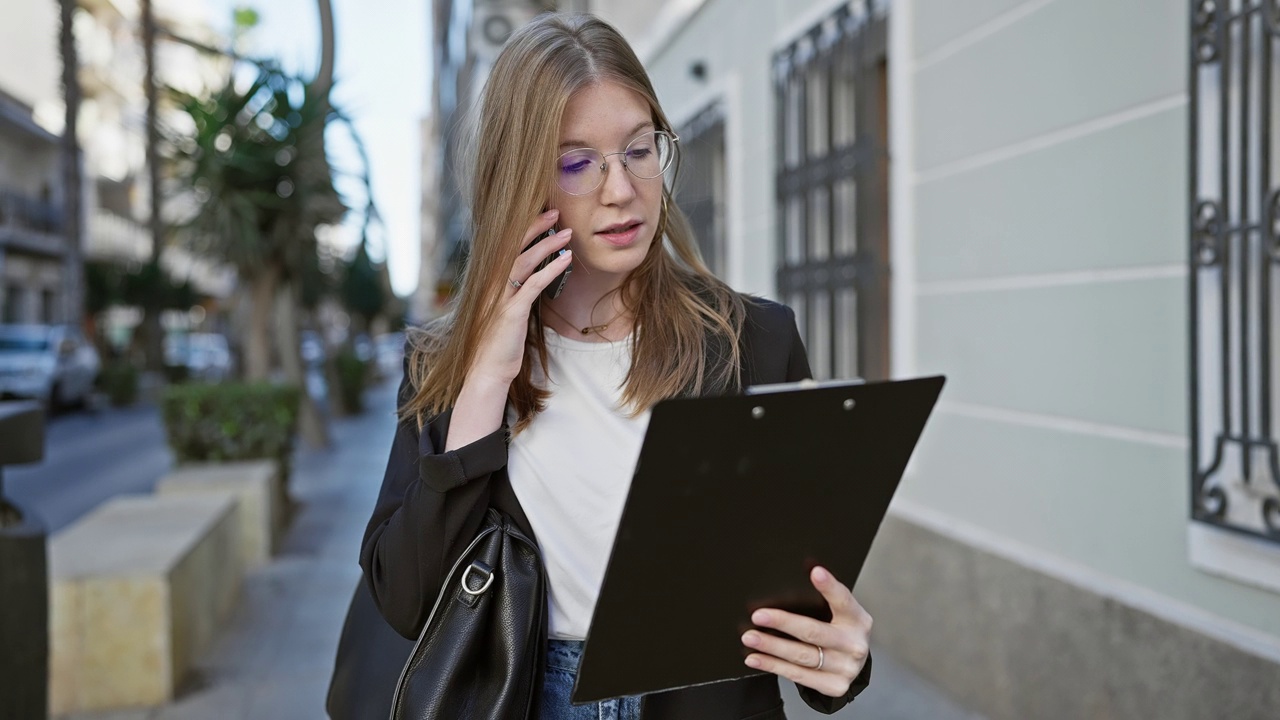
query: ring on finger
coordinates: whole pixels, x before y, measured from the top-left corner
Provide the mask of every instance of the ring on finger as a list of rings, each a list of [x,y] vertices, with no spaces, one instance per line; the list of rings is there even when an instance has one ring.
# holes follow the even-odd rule
[[[509,278],[509,284],[514,288],[518,290],[522,287],[523,283],[517,280]]]
[[[820,646],[814,645],[818,652],[818,660],[816,666],[812,669],[819,671],[823,668],[825,660],[825,656],[824,649]]]

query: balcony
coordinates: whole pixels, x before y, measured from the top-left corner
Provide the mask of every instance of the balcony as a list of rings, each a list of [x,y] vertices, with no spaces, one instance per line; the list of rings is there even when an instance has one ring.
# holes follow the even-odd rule
[[[63,232],[63,210],[61,205],[12,192],[0,190],[0,247],[52,257],[60,257],[66,252],[66,244]]]

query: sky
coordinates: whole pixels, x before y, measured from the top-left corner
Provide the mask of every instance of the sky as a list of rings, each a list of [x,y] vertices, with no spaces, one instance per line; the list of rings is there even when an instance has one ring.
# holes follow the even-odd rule
[[[380,256],[379,243],[384,237],[392,285],[399,296],[414,292],[418,278],[421,149],[420,124],[428,109],[429,0],[333,0],[336,31],[336,69],[332,101],[351,118],[369,153],[374,199],[386,229],[374,235],[373,256]],[[288,70],[311,76],[319,62],[319,22],[315,0],[203,0],[215,29],[229,33],[233,8],[248,5],[260,14],[261,22],[249,38],[248,53],[278,58]],[[331,134],[329,144],[336,166],[357,169],[359,161],[345,137]],[[349,226],[358,220],[354,216],[340,233],[340,243],[352,245],[359,240],[358,229]],[[364,199],[354,195],[348,203],[362,204]]]

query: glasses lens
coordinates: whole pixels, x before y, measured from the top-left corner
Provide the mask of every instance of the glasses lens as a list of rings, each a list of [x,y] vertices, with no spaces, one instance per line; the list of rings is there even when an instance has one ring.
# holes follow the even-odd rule
[[[577,195],[589,193],[598,185],[602,176],[600,169],[604,158],[594,149],[585,148],[572,150],[560,156],[557,166],[557,184],[566,193]]]
[[[670,165],[673,157],[673,144],[669,136],[662,132],[652,132],[643,135],[633,140],[626,149],[626,164],[629,171],[638,178],[651,179],[662,175]]]

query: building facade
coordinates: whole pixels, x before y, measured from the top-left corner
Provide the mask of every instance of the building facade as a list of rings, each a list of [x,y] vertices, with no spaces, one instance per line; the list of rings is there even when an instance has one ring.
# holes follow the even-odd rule
[[[0,90],[0,323],[58,323],[66,321],[69,274],[67,266],[69,251],[64,224],[61,139],[38,125],[32,117],[32,108]]]
[[[83,258],[134,266],[150,259],[152,241],[147,226],[152,204],[147,180],[144,75],[144,57],[140,37],[140,7],[137,0],[83,0],[76,11],[74,22],[82,97],[77,130],[82,154]],[[60,74],[57,3],[21,3],[5,10],[5,23],[0,26],[0,91],[10,93],[19,104],[27,107],[28,122],[53,137],[63,132],[65,119]],[[157,67],[161,84],[194,93],[224,79],[229,63],[200,53],[193,48],[161,38],[157,46]],[[167,271],[178,280],[190,280],[200,292],[216,297],[229,297],[234,287],[234,276],[177,248],[168,248],[163,261]],[[168,31],[215,46],[219,44],[197,5],[169,0],[156,0],[155,8],[159,24]],[[74,312],[59,309],[60,320],[80,321]],[[68,269],[67,275],[78,280],[83,270]],[[39,311],[27,310],[27,317],[41,318]]]
[[[672,0],[652,3],[579,0],[563,8],[592,11],[615,23],[637,48],[682,139],[684,174],[675,189],[714,268],[736,288],[782,300],[794,306],[817,376],[876,378],[945,373],[949,382],[855,590],[876,618],[875,641],[975,709],[993,718],[1270,718],[1280,706],[1280,359],[1280,282],[1276,281],[1280,164],[1269,140],[1277,130],[1277,11],[1261,0],[1114,3],[1107,0]],[[483,76],[446,63],[449,80],[455,97],[472,96]]]
[[[1273,4],[1254,1],[1119,3],[1090,0],[688,1],[652,7],[641,24],[628,3],[593,2],[591,9],[631,29],[670,116],[696,139],[713,127],[711,164],[723,162],[723,188],[713,181],[696,192],[715,195],[724,227],[717,264],[732,285],[795,305],[817,375],[870,377],[945,373],[950,380],[856,590],[877,619],[876,640],[973,707],[994,718],[1167,717],[1272,718],[1280,700],[1280,464],[1278,454],[1276,232],[1280,164],[1269,148],[1275,131],[1277,19]]]

